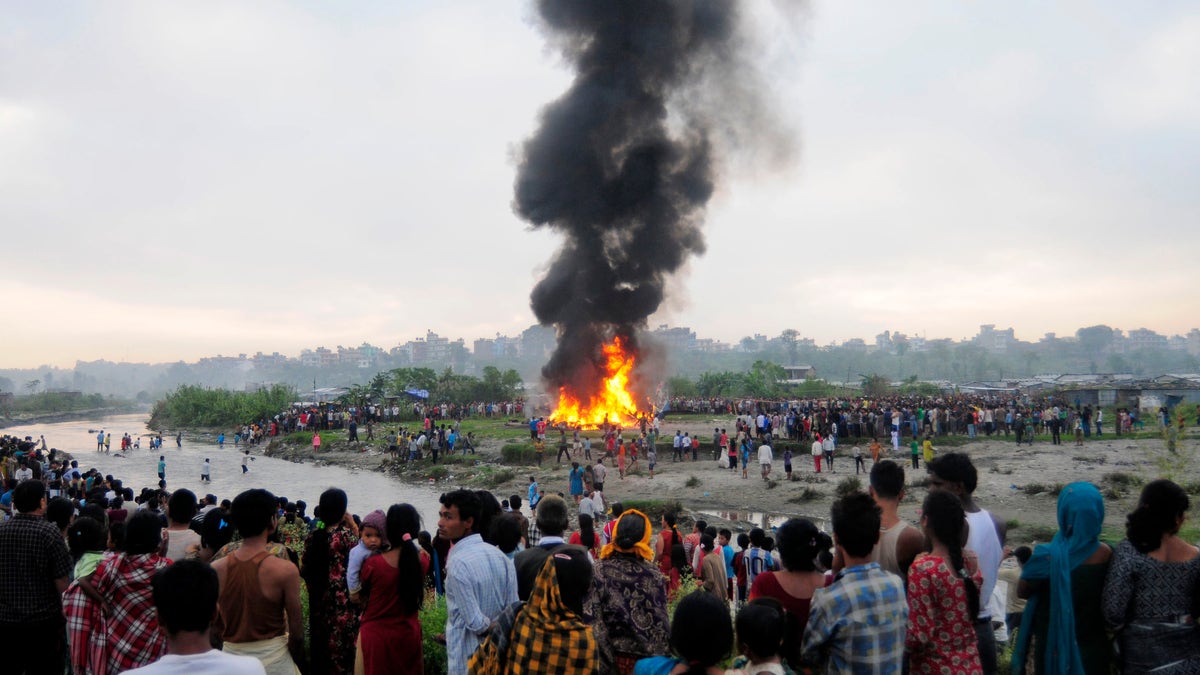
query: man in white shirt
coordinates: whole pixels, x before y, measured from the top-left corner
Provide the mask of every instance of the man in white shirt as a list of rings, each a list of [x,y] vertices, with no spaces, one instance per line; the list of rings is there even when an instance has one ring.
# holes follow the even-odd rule
[[[27,463],[23,458],[20,465],[20,468],[13,474],[19,484],[25,481],[33,478],[33,472]]]
[[[760,465],[763,481],[767,480],[772,467],[773,455],[773,449],[768,443],[764,442],[759,446],[758,453],[758,460]]]
[[[126,671],[124,675],[265,675],[265,669],[259,660],[251,657],[228,654],[212,648],[210,640],[211,621],[216,612],[219,585],[216,572],[207,564],[194,560],[182,560],[163,569],[153,580],[153,597],[160,628],[168,637],[168,654],[150,665]]]

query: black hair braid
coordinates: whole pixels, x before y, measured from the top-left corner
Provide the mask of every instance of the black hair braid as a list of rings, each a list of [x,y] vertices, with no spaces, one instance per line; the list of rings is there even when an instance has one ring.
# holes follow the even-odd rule
[[[950,563],[958,576],[963,580],[970,612],[969,616],[973,619],[978,616],[980,609],[980,592],[974,581],[965,568],[963,552],[957,538],[953,538],[951,542],[945,542],[950,555]]]

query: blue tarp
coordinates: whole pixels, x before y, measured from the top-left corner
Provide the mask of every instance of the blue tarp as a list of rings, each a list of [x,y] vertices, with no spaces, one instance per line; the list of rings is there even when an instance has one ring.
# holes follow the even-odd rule
[[[414,397],[424,399],[429,399],[429,393],[427,390],[419,389],[406,389],[405,393]]]

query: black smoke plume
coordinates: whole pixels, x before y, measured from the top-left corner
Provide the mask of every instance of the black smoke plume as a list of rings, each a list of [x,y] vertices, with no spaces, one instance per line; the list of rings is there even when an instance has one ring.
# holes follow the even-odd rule
[[[663,301],[666,282],[691,256],[705,252],[701,228],[706,204],[713,193],[716,174],[714,136],[726,137],[722,126],[732,110],[752,110],[741,118],[754,119],[753,100],[744,90],[757,79],[744,65],[738,11],[744,4],[735,0],[539,0],[536,5],[544,32],[574,68],[575,77],[568,91],[542,111],[539,130],[522,146],[513,204],[517,214],[537,227],[549,226],[565,235],[565,241],[530,297],[538,322],[558,328],[558,346],[542,372],[548,386],[585,394],[596,390],[602,373],[600,345],[618,334],[636,350],[636,334]]]

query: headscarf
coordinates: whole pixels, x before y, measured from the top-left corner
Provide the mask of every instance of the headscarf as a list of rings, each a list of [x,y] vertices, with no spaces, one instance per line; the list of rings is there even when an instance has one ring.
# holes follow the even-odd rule
[[[1103,497],[1095,486],[1086,482],[1076,482],[1064,487],[1058,499],[1058,532],[1050,543],[1037,546],[1032,556],[1024,566],[1021,578],[1029,580],[1049,580],[1049,593],[1035,595],[1027,601],[1012,662],[1012,674],[1017,675],[1023,673],[1034,618],[1039,604],[1048,594],[1050,605],[1044,672],[1068,675],[1084,673],[1081,656],[1076,638],[1071,578],[1071,572],[1097,550],[1105,513]]]
[[[653,534],[652,526],[648,517],[643,513],[635,509],[631,509],[623,512],[614,524],[612,540],[601,548],[600,559],[606,559],[617,553],[634,554],[647,561],[653,561],[654,553],[650,545]],[[629,548],[621,548],[616,542],[619,534],[621,521],[626,518],[634,518],[644,520],[644,530],[641,540]]]
[[[581,675],[592,675],[598,672],[598,653],[596,640],[591,627],[584,622],[582,617],[565,604],[558,582],[557,557],[570,561],[568,553],[551,553],[538,575],[530,600],[517,613],[503,658],[499,658],[499,649],[486,648],[487,641],[475,652],[469,664],[470,670],[478,675],[489,675],[503,673],[517,675],[548,672]]]
[[[382,510],[376,509],[365,516],[362,520],[362,527],[373,527],[379,534],[381,541],[381,549],[387,549],[390,544],[387,537],[386,528],[387,521],[386,515]]]

